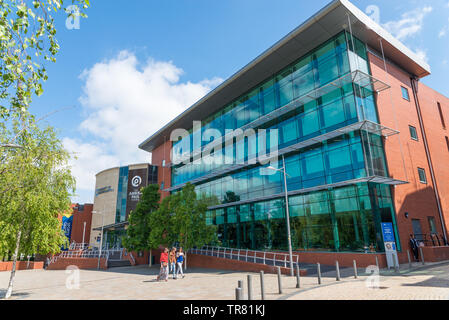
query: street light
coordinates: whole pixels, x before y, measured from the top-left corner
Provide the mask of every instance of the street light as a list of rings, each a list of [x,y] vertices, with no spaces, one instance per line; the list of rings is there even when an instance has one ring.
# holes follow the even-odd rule
[[[293,262],[292,255],[292,249],[291,238],[290,225],[289,204],[288,196],[287,183],[287,176],[284,155],[282,155],[283,168],[278,169],[271,166],[267,167],[267,169],[274,170],[279,172],[283,172],[284,178],[285,199],[286,209],[287,228],[288,238],[289,253],[290,265],[290,272],[291,276],[294,276]]]
[[[103,239],[104,225],[104,210],[102,213],[98,211],[92,211],[93,214],[101,214],[102,216],[102,225],[101,232],[100,245],[98,259],[97,269],[101,268],[100,267],[100,261],[102,250]]]

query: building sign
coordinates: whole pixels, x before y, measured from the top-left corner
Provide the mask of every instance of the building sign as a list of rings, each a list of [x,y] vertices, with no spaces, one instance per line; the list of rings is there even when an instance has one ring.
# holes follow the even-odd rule
[[[140,200],[141,194],[141,189],[147,186],[148,174],[148,168],[129,170],[128,177],[127,195],[126,210],[126,219],[128,219],[129,213],[136,208],[137,204]]]
[[[96,189],[95,193],[95,197],[99,196],[98,195],[110,192],[114,191],[112,190],[114,189],[110,186],[106,186],[108,187],[104,187],[102,188]]]
[[[398,264],[398,260],[397,253],[396,244],[395,240],[393,224],[391,223],[383,223],[381,224],[384,243],[387,262],[388,268],[394,267],[395,263],[393,259],[396,259],[396,264]]]

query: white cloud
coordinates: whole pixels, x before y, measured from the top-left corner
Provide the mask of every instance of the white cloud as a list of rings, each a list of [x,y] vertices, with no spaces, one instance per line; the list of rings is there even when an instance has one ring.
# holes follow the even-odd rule
[[[87,117],[79,126],[80,136],[75,139],[66,137],[63,142],[68,150],[77,153],[78,159],[72,162],[73,172],[77,180],[77,189],[84,190],[91,190],[93,195],[95,183],[95,174],[104,169],[115,166],[141,162],[149,162],[150,158],[148,153],[137,148],[139,144],[206,94],[223,80],[219,78],[206,79],[197,83],[179,81],[183,71],[171,62],[159,61],[151,59],[141,64],[133,53],[126,51],[122,51],[115,58],[98,63],[83,72],[80,78],[84,81],[83,94],[80,99]]]
[[[383,25],[385,28],[387,30],[400,40],[403,40],[415,34],[421,30],[423,25],[425,16],[431,12],[432,12],[433,8],[429,6],[415,9],[414,10],[406,12],[402,14],[400,20],[387,22]]]
[[[449,29],[449,25],[445,25],[441,30],[439,33],[438,37],[441,38],[445,36],[446,36],[447,32],[448,34]],[[448,5],[449,7],[449,4]]]
[[[425,62],[428,63],[429,61],[427,54],[427,50],[420,49],[416,49],[418,50],[415,50],[415,52],[418,56],[421,59]]]

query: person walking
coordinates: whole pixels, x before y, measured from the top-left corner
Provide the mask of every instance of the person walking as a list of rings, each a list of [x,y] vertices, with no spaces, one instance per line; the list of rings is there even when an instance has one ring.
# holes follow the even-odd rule
[[[410,234],[410,246],[412,250],[416,261],[418,262],[419,260],[419,244],[414,235],[412,234]]]
[[[161,253],[160,258],[160,262],[161,266],[159,275],[157,278],[158,282],[159,280],[163,280],[168,281],[168,248],[164,248],[164,251]]]
[[[183,273],[183,268],[184,254],[182,248],[180,248],[177,254],[177,269],[176,278],[180,272],[182,277],[183,278],[185,277]]]
[[[169,257],[170,269],[170,273],[174,274],[173,275],[173,279],[176,279],[176,249],[174,246],[170,252]]]

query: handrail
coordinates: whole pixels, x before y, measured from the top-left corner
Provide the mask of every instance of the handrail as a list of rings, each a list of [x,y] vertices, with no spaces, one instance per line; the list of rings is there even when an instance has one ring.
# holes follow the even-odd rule
[[[132,252],[130,252],[129,255],[131,258],[134,266],[136,264],[135,259],[133,256]]]
[[[212,246],[204,246],[201,248],[189,249],[188,251],[195,254],[214,256],[222,258],[241,261],[242,260],[248,262],[248,257],[250,257],[250,262],[276,266],[276,262],[287,268],[287,261],[290,261],[288,253],[270,252],[254,250],[245,249],[244,254],[241,249],[229,248],[218,247]],[[292,263],[298,265],[299,263],[299,255],[292,255]],[[274,256],[271,258],[267,257],[267,254],[271,254]],[[253,251],[253,255],[248,255],[249,251]],[[226,254],[227,249],[229,252]]]

